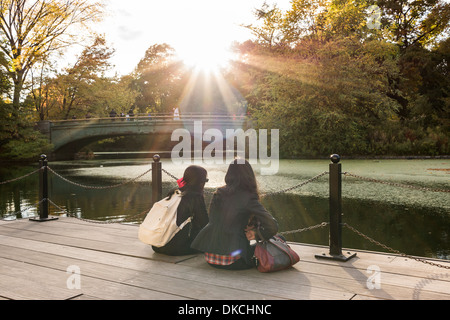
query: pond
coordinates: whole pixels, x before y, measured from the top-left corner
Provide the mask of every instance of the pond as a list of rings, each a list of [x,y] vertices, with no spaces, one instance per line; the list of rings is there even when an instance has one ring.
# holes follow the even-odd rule
[[[343,221],[373,239],[405,254],[445,259],[450,259],[450,193],[436,190],[449,188],[450,159],[404,160],[348,160],[342,159],[342,171],[377,181],[369,181],[344,174],[342,185],[343,209]],[[151,206],[151,172],[133,180],[150,169],[152,159],[92,160],[61,162],[50,162],[49,166],[56,174],[49,172],[50,215],[67,215],[99,221],[140,223]],[[280,192],[329,170],[329,160],[281,160],[277,175],[261,176],[259,165],[254,165],[262,198],[262,203],[278,220],[281,231],[292,231],[328,222],[328,174],[324,175],[314,181],[286,192]],[[0,185],[0,218],[8,219],[23,218],[39,215],[38,174],[34,173],[21,179]],[[304,243],[328,245],[328,226],[286,235],[288,240]],[[208,206],[214,190],[223,184],[227,165],[203,165],[208,171],[209,181],[206,186],[205,200]],[[378,251],[387,251],[345,227],[342,240],[344,248],[351,248]],[[40,166],[36,164],[32,166],[8,166],[0,169],[0,181],[14,180],[36,170]],[[173,164],[169,159],[162,159],[163,168],[176,177],[181,177],[185,167]],[[163,172],[163,195],[176,186],[176,179]],[[403,184],[411,187],[403,187],[396,184]]]

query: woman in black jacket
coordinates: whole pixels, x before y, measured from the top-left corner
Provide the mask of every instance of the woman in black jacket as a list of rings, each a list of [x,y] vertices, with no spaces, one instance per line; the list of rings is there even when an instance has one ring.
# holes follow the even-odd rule
[[[234,160],[229,166],[225,179],[226,185],[218,189],[214,194],[210,205],[209,222],[200,232],[191,245],[195,249],[204,252],[206,260],[211,266],[227,269],[247,269],[256,266],[253,260],[254,248],[250,244],[251,236],[246,236],[247,226],[251,217],[259,221],[261,234],[266,240],[276,234],[278,230],[278,225],[276,221],[260,203],[255,175],[251,166],[247,161],[239,163],[243,160]]]
[[[162,247],[151,246],[155,252],[173,256],[178,255],[185,255],[198,253],[199,252],[191,248],[191,244],[199,232],[208,222],[208,217],[203,194],[204,186],[207,181],[207,172],[203,167],[193,165],[186,168],[182,179],[178,180],[179,189],[182,193],[182,198],[177,209],[177,225],[179,226],[190,217],[193,217],[192,221],[185,225],[167,244]],[[170,198],[175,193],[176,189],[169,193]]]

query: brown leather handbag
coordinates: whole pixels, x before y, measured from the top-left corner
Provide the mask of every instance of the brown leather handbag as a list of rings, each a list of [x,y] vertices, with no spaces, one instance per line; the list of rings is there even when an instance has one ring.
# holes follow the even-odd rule
[[[298,255],[294,250],[293,251],[290,247],[282,237],[278,235],[276,235],[271,238],[267,240],[257,242],[255,248],[254,257],[256,261],[256,265],[259,272],[273,272],[286,269],[292,266],[301,260]]]

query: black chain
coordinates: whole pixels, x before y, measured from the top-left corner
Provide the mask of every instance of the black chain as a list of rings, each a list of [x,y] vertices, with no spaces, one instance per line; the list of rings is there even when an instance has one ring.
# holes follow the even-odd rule
[[[444,192],[449,193],[450,189],[436,189],[424,187],[420,187],[398,183],[391,182],[379,180],[371,178],[364,177],[354,174],[347,172],[342,173],[347,176],[353,177],[358,179],[370,182],[383,184],[393,186],[407,188],[424,191],[439,192]]]
[[[373,239],[354,228],[346,223],[341,224],[346,227],[355,233],[367,240],[391,252],[407,258],[415,260],[423,263],[442,268],[449,269],[450,269],[450,265],[443,265],[434,263],[427,260],[416,257],[402,253],[401,252],[381,243]]]
[[[12,179],[1,182],[0,183],[1,184],[5,184],[17,181],[23,179],[36,173],[42,170],[44,168],[42,167],[34,171],[17,178]]]
[[[89,186],[74,182],[64,177],[49,167],[48,166],[49,171],[56,175],[59,178],[69,183],[83,188],[90,189],[108,189],[115,188],[126,185],[126,184],[134,182],[140,178],[147,174],[152,170],[151,168],[140,175],[132,179],[130,179],[122,183],[114,185],[106,186]]]

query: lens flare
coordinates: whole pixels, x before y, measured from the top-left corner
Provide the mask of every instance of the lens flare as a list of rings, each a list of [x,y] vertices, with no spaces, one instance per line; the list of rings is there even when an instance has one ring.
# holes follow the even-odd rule
[[[243,251],[239,249],[235,251],[234,251],[230,254],[232,257],[236,257],[240,255],[242,252]]]

